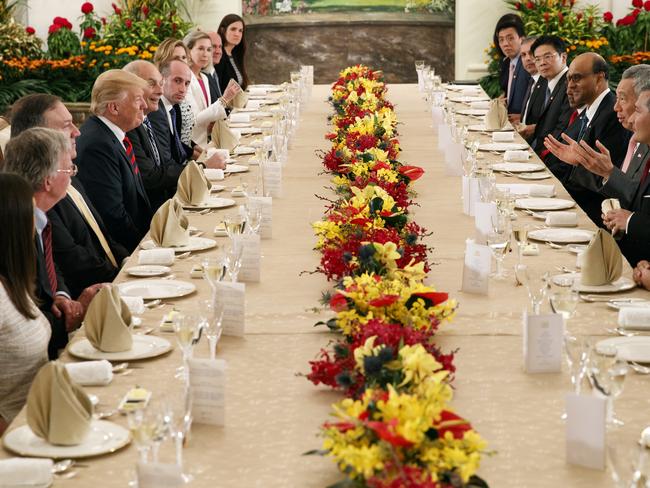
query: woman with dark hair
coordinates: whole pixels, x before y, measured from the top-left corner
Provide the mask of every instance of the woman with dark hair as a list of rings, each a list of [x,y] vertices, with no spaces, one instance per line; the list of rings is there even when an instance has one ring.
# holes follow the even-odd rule
[[[224,54],[216,68],[222,91],[227,87],[232,78],[245,90],[250,83],[245,66],[246,43],[245,34],[245,25],[243,20],[239,15],[233,14],[228,14],[222,20],[217,31],[222,40]]]
[[[48,359],[47,350],[51,331],[49,323],[35,304],[36,262],[34,239],[34,213],[33,190],[29,183],[18,175],[7,173],[0,173],[0,229],[4,229],[0,234],[0,278],[0,435],[24,405],[32,381],[38,370]]]

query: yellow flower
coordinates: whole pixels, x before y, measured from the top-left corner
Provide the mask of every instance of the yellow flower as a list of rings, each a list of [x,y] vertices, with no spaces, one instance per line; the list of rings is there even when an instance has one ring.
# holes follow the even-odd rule
[[[375,242],[373,245],[375,249],[375,258],[386,266],[387,269],[393,269],[397,267],[396,261],[400,259],[401,255],[397,251],[397,245],[393,242],[388,242],[384,244],[379,243]]]
[[[417,344],[413,346],[405,345],[399,351],[399,356],[402,362],[402,369],[404,372],[404,379],[398,386],[403,386],[409,383],[421,383],[426,377],[434,377],[436,381],[440,382],[448,375],[448,371],[438,371],[443,367],[432,355],[427,352],[421,344]]]
[[[374,356],[381,350],[383,346],[379,346],[375,347],[374,343],[376,339],[376,336],[372,336],[365,340],[364,347],[359,347],[354,350],[354,355],[356,366],[362,373],[365,373],[364,366],[364,361],[365,357]]]

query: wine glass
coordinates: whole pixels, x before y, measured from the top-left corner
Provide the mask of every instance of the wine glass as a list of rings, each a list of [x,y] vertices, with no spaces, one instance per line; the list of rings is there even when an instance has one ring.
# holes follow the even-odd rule
[[[222,251],[218,249],[216,257],[207,257],[202,260],[203,275],[210,285],[214,296],[216,293],[217,283],[221,281],[226,274],[225,257]]]
[[[148,454],[151,448],[151,444],[155,433],[156,425],[155,420],[147,407],[132,410],[127,413],[127,421],[129,430],[139,455],[139,462],[143,464],[148,462]]]
[[[241,265],[243,250],[243,243],[241,239],[234,237],[231,241],[227,249],[226,254],[227,269],[231,282],[236,282]]]
[[[626,362],[618,358],[616,347],[607,345],[601,345],[595,349],[590,359],[589,378],[592,387],[598,391],[607,398],[607,423],[616,427],[623,426],[624,422],[616,417],[614,409],[614,401],[622,392],[625,380],[628,370],[628,366]]]
[[[536,270],[526,265],[518,264],[516,267],[516,272],[517,280],[522,284],[526,286],[529,298],[531,302],[533,313],[535,315],[540,315],[541,305],[545,298],[548,290],[549,273],[545,271]]]
[[[549,301],[551,309],[554,313],[560,314],[563,318],[566,330],[568,322],[575,314],[579,298],[577,291],[571,288],[565,288],[554,292],[549,297]]]
[[[171,419],[167,411],[167,404],[164,392],[159,394],[160,396],[158,400],[151,400],[147,408],[151,416],[153,423],[153,428],[151,442],[152,461],[155,463],[159,462],[159,453],[160,447],[169,434]]]
[[[224,219],[224,222],[228,236],[232,239],[233,236],[240,235],[243,231],[245,227],[245,217],[238,213],[228,214]]]
[[[173,325],[178,344],[182,352],[183,367],[177,369],[177,373],[176,377],[182,378],[189,383],[189,367],[188,362],[191,357],[195,338],[200,325],[202,321],[200,315],[195,313],[188,313],[185,312],[175,315]]]
[[[223,296],[215,295],[213,300],[205,301],[203,303],[203,308],[206,321],[205,324],[205,333],[208,341],[210,352],[210,359],[216,359],[216,348],[223,331],[222,324],[225,308],[225,301]]]
[[[262,218],[262,209],[261,205],[256,204],[252,204],[249,200],[246,205],[247,212],[248,218],[248,226],[247,231],[251,234],[258,234],[261,226]]]
[[[184,440],[191,430],[192,422],[192,398],[190,386],[185,384],[181,395],[170,395],[168,398],[168,413],[171,420],[170,425],[170,434],[174,440],[176,459],[176,464],[181,468],[184,483],[189,483],[193,480],[193,476],[184,470],[183,451]]]
[[[510,237],[509,220],[505,219],[502,215],[497,215],[492,224],[492,230],[488,233],[487,240],[488,245],[492,251],[496,262],[496,271],[490,276],[497,280],[502,280],[508,276],[503,267],[503,262],[506,253],[509,247]]]

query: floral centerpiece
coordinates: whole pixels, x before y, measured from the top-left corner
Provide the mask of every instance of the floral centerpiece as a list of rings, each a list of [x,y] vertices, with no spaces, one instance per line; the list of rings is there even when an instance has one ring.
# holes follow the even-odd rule
[[[650,63],[650,1],[632,0],[629,13],[614,23],[613,16],[610,12],[606,12],[604,18],[606,22],[603,33],[609,40],[613,52],[609,59],[616,73],[620,74],[630,66],[643,63]]]

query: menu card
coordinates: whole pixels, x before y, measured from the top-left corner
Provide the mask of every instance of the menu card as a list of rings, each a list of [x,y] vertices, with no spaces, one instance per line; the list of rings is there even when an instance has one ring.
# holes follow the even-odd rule
[[[221,281],[216,284],[217,294],[225,301],[224,313],[222,322],[223,334],[229,336],[236,336],[240,337],[244,335],[245,329],[245,284],[241,283]]]
[[[268,239],[272,238],[272,197],[260,197],[250,196],[248,200],[250,206],[262,206],[262,219],[259,233],[263,239]]]
[[[210,360],[212,359],[193,358],[189,360],[190,375],[190,387],[192,398],[192,415],[194,423],[222,426],[225,424],[225,393],[226,371],[226,361],[221,359]]]
[[[479,187],[478,178],[466,176],[462,176],[462,189],[463,211],[466,215],[473,216],[475,215],[475,204],[481,200]]]
[[[452,136],[450,127],[446,123],[442,123],[438,125],[438,149],[443,150],[452,142]]]
[[[239,281],[246,282],[260,282],[260,271],[261,267],[260,260],[260,236],[257,234],[243,234],[234,237],[234,244],[241,244],[243,247],[241,261],[241,266],[238,277]]]
[[[469,293],[487,295],[488,293],[489,276],[491,268],[491,264],[492,252],[488,246],[477,244],[469,238],[466,242],[466,248],[464,262],[463,274],[462,291]]]
[[[263,182],[265,194],[275,198],[280,198],[282,195],[282,163],[269,161],[263,165]]]
[[[564,329],[564,322],[561,314],[552,314],[530,315],[524,312],[523,319],[523,344],[524,370],[528,373],[561,373]]]
[[[451,142],[445,149],[445,174],[451,176],[463,176],[463,164],[462,160],[463,156],[463,146],[460,144]]]
[[[140,488],[180,488],[184,483],[182,476],[182,469],[178,464],[156,463],[144,463],[138,462],[136,466],[137,478],[137,486]]]
[[[482,244],[486,244],[489,233],[493,230],[493,223],[497,221],[498,217],[498,211],[496,203],[492,202],[483,202],[477,201],[475,204],[474,214],[475,218],[476,238],[476,242]]]
[[[606,448],[606,426],[607,404],[607,398],[587,395],[579,395],[575,393],[567,393],[566,398],[566,459],[568,463],[593,469],[605,470]]]

